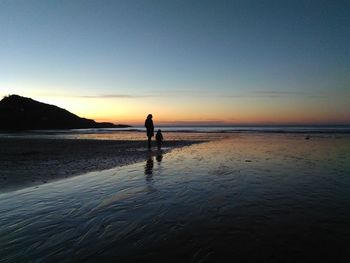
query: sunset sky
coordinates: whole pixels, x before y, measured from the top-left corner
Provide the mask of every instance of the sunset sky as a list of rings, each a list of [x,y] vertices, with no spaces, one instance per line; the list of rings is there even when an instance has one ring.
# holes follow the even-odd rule
[[[321,0],[305,1],[243,1],[135,0],[118,1],[28,0],[0,0],[0,95],[17,94],[62,107],[80,116],[114,123],[141,124],[148,113],[153,113],[155,122],[164,124],[350,124],[350,1]]]

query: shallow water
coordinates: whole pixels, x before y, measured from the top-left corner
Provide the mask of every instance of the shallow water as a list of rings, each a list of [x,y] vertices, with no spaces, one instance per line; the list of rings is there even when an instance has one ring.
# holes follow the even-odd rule
[[[100,172],[93,173],[0,195],[0,262],[39,261],[72,261],[80,260],[89,261],[104,260],[118,262],[160,260],[167,262],[225,262],[235,260],[241,262],[253,260],[263,262],[307,262],[320,260],[332,262],[348,262],[350,254],[350,135],[316,135],[305,141],[305,135],[295,134],[284,135],[280,134],[231,134],[224,139],[185,147],[164,155],[156,150],[145,156],[145,162]]]

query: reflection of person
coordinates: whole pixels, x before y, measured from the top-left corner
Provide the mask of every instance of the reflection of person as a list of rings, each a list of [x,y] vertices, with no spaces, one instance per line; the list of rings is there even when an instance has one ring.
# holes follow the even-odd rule
[[[152,175],[153,171],[154,161],[153,162],[153,157],[151,154],[146,162],[145,169],[145,175]]]
[[[156,139],[158,149],[160,149],[162,145],[163,140],[163,136],[161,131],[159,128],[158,130],[155,137]]]
[[[163,158],[162,151],[161,150],[159,151],[158,152],[156,156],[156,159],[159,165],[160,163],[161,162]]]
[[[146,162],[144,173],[145,173],[145,178],[147,182],[151,182],[152,181],[153,173],[154,162],[153,158],[153,154],[151,151],[148,156],[148,158]]]
[[[152,114],[149,114],[147,117],[146,121],[145,119],[145,124],[148,140],[148,148],[151,148],[151,139],[154,135],[154,127],[152,117],[153,117]]]

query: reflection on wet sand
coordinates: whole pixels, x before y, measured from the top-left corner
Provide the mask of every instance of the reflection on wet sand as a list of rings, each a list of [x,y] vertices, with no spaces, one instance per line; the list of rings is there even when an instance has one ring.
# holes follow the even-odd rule
[[[156,159],[158,163],[159,164],[160,164],[163,158],[162,150],[158,150],[157,153]]]
[[[163,157],[163,151],[158,149],[155,153],[151,150],[148,152],[147,159],[144,169],[144,173],[146,176],[146,181],[148,181],[152,180],[153,171],[154,165],[154,155],[156,159],[159,166],[162,161]]]
[[[153,154],[150,150],[148,157],[147,162],[146,160],[145,168],[144,172],[146,177],[146,181],[151,181],[152,179],[154,163],[153,156]]]
[[[305,140],[303,135],[258,135],[234,135],[225,139],[177,149],[163,156],[161,152],[149,151],[142,162],[112,170],[89,174],[32,188],[0,195],[0,261],[8,262],[41,261],[68,261],[153,262],[346,262],[350,256],[349,245],[350,191],[350,137],[315,137],[311,140]]]

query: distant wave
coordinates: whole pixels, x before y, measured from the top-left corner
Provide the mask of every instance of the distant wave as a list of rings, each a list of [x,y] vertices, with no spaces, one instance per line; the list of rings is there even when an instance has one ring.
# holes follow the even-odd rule
[[[162,131],[169,132],[194,133],[298,133],[322,134],[325,133],[336,133],[345,134],[350,133],[350,126],[159,126],[161,127],[156,127],[156,129],[160,128]],[[128,128],[123,131],[139,131],[144,132],[145,128],[141,127]],[[112,131],[117,129],[109,129]],[[120,131],[120,129],[117,130]]]
[[[279,133],[312,134],[350,134],[350,126],[160,126],[155,128],[156,130],[159,128],[164,132],[189,133]],[[136,126],[128,128],[104,128],[82,129],[60,130],[36,130],[11,133],[3,132],[2,135],[10,134],[13,135],[15,134],[19,136],[24,135],[56,135],[79,134],[108,134],[128,132],[144,132],[146,128],[139,126]]]

